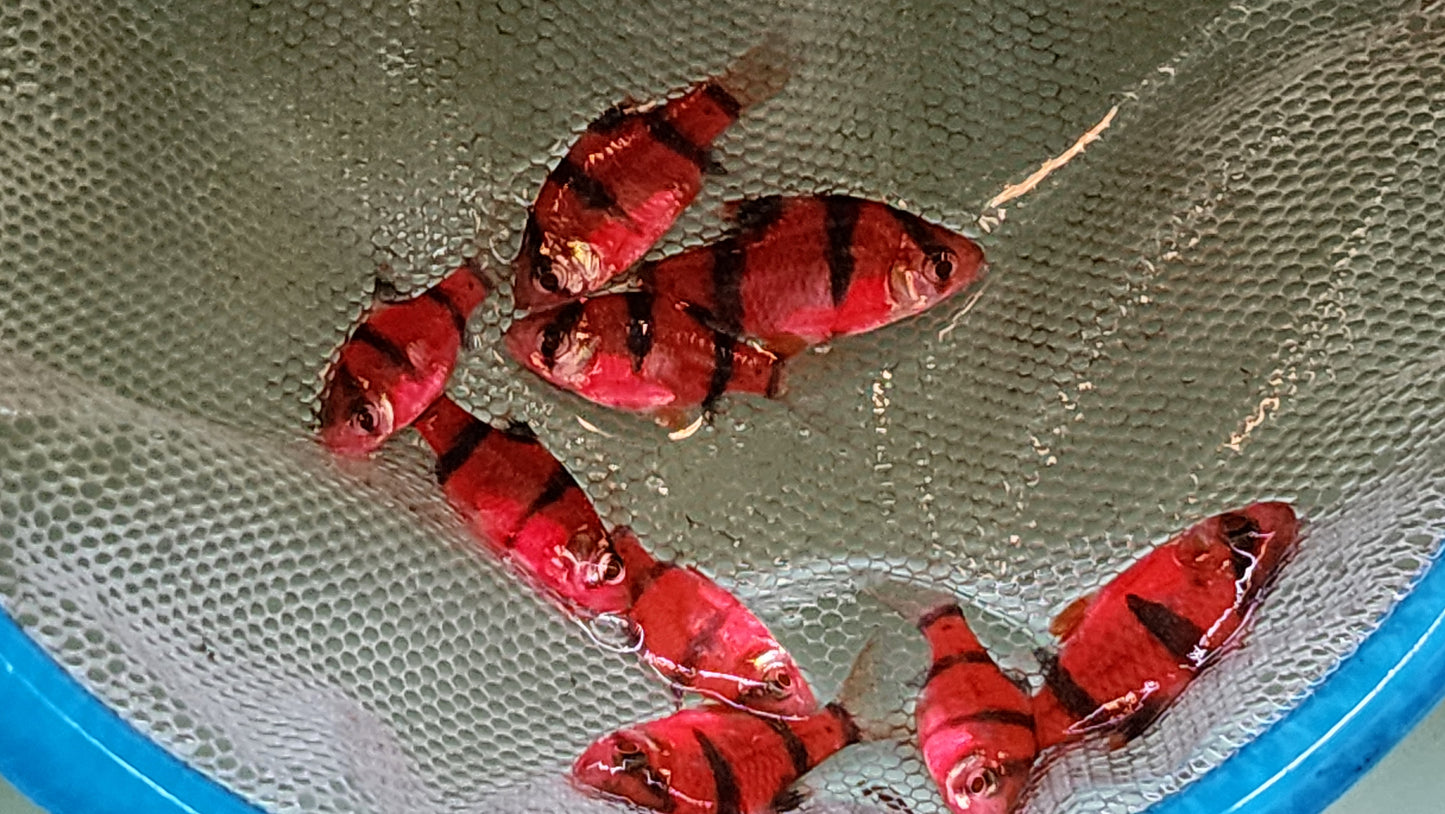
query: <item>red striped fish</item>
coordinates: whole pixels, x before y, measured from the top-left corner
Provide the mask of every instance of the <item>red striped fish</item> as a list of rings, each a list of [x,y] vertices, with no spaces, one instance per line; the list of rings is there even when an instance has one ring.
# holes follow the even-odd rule
[[[793,783],[832,754],[860,740],[860,733],[850,714],[839,704],[831,704],[816,713],[794,720],[763,717],[725,706],[710,705],[686,710],[605,736],[589,746],[573,765],[572,776],[580,786],[656,811],[674,814],[771,814],[797,806],[802,796],[791,789]]]
[[[932,662],[916,707],[918,736],[925,763],[951,810],[963,814],[1005,814],[1012,811],[1025,787],[1037,752],[1030,697],[1003,674],[970,629],[958,604],[947,604],[924,615],[917,624],[931,646]]]
[[[841,195],[793,197],[770,196],[734,204],[735,233],[723,239],[643,265],[639,273],[645,288],[659,295],[699,307],[712,314],[713,326],[730,334],[752,336],[785,356],[840,336],[867,332],[919,313],[980,280],[985,272],[983,252],[973,241],[884,204]]]
[[[1033,701],[1040,750],[1099,731],[1111,732],[1115,747],[1138,737],[1179,696],[1191,680],[1233,641],[1299,536],[1299,525],[1293,508],[1284,502],[1263,502],[1206,519],[1159,546],[1098,591],[1069,605],[1050,627],[1061,639],[1057,654],[1039,653],[1046,681]]]
[[[463,517],[480,540],[532,579],[576,608],[595,613],[622,613],[630,607],[631,597],[623,561],[615,555],[611,541],[590,500],[561,462],[554,458],[524,424],[498,429],[474,416],[442,395],[416,424],[418,429],[437,455],[436,476],[451,504]]]
[[[790,717],[806,716],[816,711],[817,701],[796,663],[756,616],[732,595],[696,569],[654,559],[628,529],[617,528],[611,538],[628,574],[633,597],[627,616],[642,633],[641,655],[662,677],[678,689],[701,694],[763,714]]]
[[[661,104],[614,108],[593,122],[546,179],[529,214],[519,254],[514,261],[516,305],[522,309],[544,308],[595,290],[640,260],[699,193],[704,172],[713,167],[709,151],[714,140],[737,120],[742,111],[778,92],[788,79],[788,69],[775,44],[768,42],[748,52],[721,76],[696,85],[681,96]]]
[[[726,334],[704,326],[683,307],[642,291],[604,295],[564,305],[514,322],[506,335],[506,346],[514,358],[551,384],[608,407],[647,413],[681,413],[696,407],[710,408],[724,392],[742,392],[774,397],[780,389],[782,363],[774,354],[747,345]]]
[[[325,446],[338,454],[360,456],[371,453],[394,434],[412,423],[441,395],[457,361],[468,317],[488,293],[488,286],[474,263],[468,263],[416,298],[379,307],[358,326],[341,349],[322,398],[320,414],[320,437]]]

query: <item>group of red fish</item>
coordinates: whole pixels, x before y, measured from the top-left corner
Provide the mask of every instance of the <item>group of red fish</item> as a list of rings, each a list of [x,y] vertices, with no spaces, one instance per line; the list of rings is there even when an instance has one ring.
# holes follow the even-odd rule
[[[731,230],[717,241],[639,264],[717,169],[710,146],[743,112],[780,90],[789,71],[774,49],[761,45],[724,72],[660,104],[616,107],[592,122],[546,179],[527,218],[512,284],[516,306],[531,313],[514,321],[504,340],[512,358],[547,381],[602,405],[675,421],[733,391],[776,396],[787,357],[837,337],[866,332],[921,312],[982,279],[983,251],[971,240],[886,204],[840,195],[768,196],[730,205]],[[347,338],[328,377],[320,414],[322,442],[337,454],[366,457],[406,426],[415,426],[436,455],[435,479],[477,539],[574,616],[624,618],[637,634],[640,658],[676,690],[705,697],[702,704],[601,737],[577,759],[571,776],[583,788],[673,814],[765,814],[797,805],[795,781],[838,750],[876,734],[857,719],[846,690],[835,703],[820,705],[795,660],[740,601],[697,569],[655,559],[630,529],[605,527],[585,491],[524,423],[498,427],[474,416],[444,395],[473,312],[494,286],[476,263],[469,262],[417,297],[375,307]],[[1159,547],[1085,601],[1074,602],[1056,621],[1058,649],[1039,654],[1045,681],[1036,694],[1003,673],[975,638],[957,604],[942,602],[915,618],[933,653],[916,706],[917,737],[927,766],[952,810],[971,814],[1012,810],[1040,751],[1101,731],[1121,743],[1139,734],[1234,637],[1297,536],[1296,515],[1285,503],[1260,503],[1202,521]],[[614,281],[631,270],[636,284],[619,291]]]

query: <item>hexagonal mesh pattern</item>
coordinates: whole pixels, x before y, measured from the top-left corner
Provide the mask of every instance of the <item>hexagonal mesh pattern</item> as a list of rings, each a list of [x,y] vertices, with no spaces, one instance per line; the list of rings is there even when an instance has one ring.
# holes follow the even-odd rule
[[[506,289],[479,310],[452,394],[477,412],[530,420],[615,523],[631,523],[662,554],[697,563],[756,609],[829,698],[870,636],[907,627],[858,589],[885,576],[958,591],[976,608],[981,633],[1006,665],[1030,672],[1050,615],[1192,520],[1256,498],[1292,498],[1311,519],[1311,533],[1241,648],[1206,674],[1150,734],[1118,753],[1082,748],[1054,762],[1029,794],[1029,812],[1135,811],[1207,771],[1325,676],[1407,589],[1445,530],[1445,335],[1445,156],[1445,12],[1438,3],[1368,4],[1328,0],[941,3],[601,3],[257,2],[183,11],[17,0],[0,5],[0,431],[0,595],[7,611],[81,681],[158,742],[244,796],[276,811],[617,811],[577,795],[562,778],[571,758],[595,735],[671,708],[660,687],[473,551],[429,478],[429,458],[408,434],[372,466],[340,466],[307,439],[325,367],[380,277],[409,292],[474,254],[500,274],[545,171],[594,115],[622,98],[651,99],[718,70],[769,32],[785,31],[799,59],[792,83],[721,139],[724,167],[658,252],[716,235],[721,201],[760,192],[834,190],[884,199],[958,228],[971,224],[989,198],[1120,105],[1104,140],[1009,210],[985,241],[994,277],[973,311],[957,304],[796,361],[783,402],[730,400],[715,425],[678,444],[650,425],[550,390],[497,353],[511,303]],[[912,744],[875,743],[847,750],[809,776],[808,812],[941,812]],[[873,672],[876,709],[905,722],[924,649],[898,634]]]

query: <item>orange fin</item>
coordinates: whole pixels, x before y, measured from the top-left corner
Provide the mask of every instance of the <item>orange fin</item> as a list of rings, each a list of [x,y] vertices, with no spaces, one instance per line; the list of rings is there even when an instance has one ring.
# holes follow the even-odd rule
[[[1095,593],[1090,593],[1074,600],[1067,606],[1050,622],[1049,629],[1061,642],[1067,640],[1076,630],[1083,620],[1096,595]]]
[[[810,345],[800,337],[789,335],[766,343],[766,348],[785,360],[793,357],[808,349]]]

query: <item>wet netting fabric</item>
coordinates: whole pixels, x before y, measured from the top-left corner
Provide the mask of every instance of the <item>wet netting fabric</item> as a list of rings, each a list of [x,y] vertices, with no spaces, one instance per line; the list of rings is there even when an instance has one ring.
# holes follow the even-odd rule
[[[472,544],[434,486],[430,456],[408,431],[371,464],[340,464],[312,441],[324,370],[378,288],[417,292],[469,256],[503,280],[532,195],[586,122],[617,101],[656,99],[718,71],[769,35],[784,37],[795,60],[792,81],[720,139],[717,175],[654,256],[718,235],[722,201],[771,192],[837,191],[882,200],[980,237],[992,265],[982,296],[797,359],[784,400],[726,399],[715,421],[687,440],[548,388],[500,353],[512,302],[506,286],[479,308],[449,393],[481,416],[529,421],[613,523],[631,524],[660,555],[696,564],[756,610],[829,699],[870,637],[873,707],[904,725],[924,662],[922,639],[864,588],[894,580],[957,593],[1001,663],[1040,681],[1033,656],[1055,612],[1194,520],[1260,498],[1292,499],[1309,521],[1307,536],[1240,647],[1203,675],[1155,728],[1120,752],[1085,746],[1053,761],[1028,794],[1026,812],[1135,812],[1201,776],[1308,694],[1409,589],[1445,532],[1445,154],[1445,5],[1351,0],[860,2],[263,2],[179,6],[5,0],[0,9],[0,592],[5,610],[74,676],[143,733],[224,786],[270,811],[610,812],[621,806],[580,796],[564,779],[571,760],[597,735],[674,709],[671,695],[637,663],[555,609]],[[806,778],[806,811],[935,814],[943,807],[908,739],[849,747]],[[1029,194],[985,214],[986,203],[1119,107],[1101,139]]]

